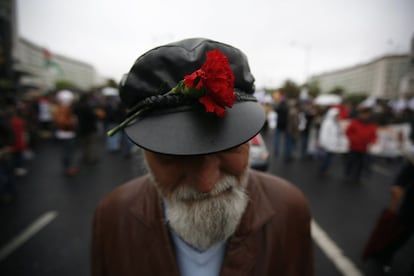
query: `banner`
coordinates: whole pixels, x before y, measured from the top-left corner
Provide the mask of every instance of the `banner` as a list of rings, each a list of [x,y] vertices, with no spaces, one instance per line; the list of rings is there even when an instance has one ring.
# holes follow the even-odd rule
[[[405,152],[409,152],[413,146],[409,138],[409,136],[412,130],[408,123],[403,123],[401,124],[394,124],[382,127],[378,127],[377,134],[377,142],[369,148],[369,152],[374,155],[386,157],[396,157],[400,156]]]
[[[399,124],[392,124],[385,126],[379,126],[377,129],[377,138],[376,142],[369,147],[368,152],[373,155],[377,156],[386,157],[395,157],[402,156],[404,152],[411,152],[413,145],[409,137],[412,130],[409,123],[403,123]],[[351,120],[341,120],[340,123],[342,130],[343,128],[342,138],[347,140],[345,130]]]

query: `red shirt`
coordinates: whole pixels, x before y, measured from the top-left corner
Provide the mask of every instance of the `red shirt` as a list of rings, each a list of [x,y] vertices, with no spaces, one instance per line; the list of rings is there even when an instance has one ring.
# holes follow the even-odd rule
[[[363,122],[357,119],[353,119],[348,126],[346,130],[346,134],[348,138],[349,142],[349,147],[351,151],[362,152],[366,152],[368,148],[368,145],[375,142],[377,137],[376,132],[377,132],[377,128],[376,124],[368,122]]]
[[[25,150],[27,147],[25,140],[24,127],[24,121],[20,118],[15,116],[11,118],[10,123],[12,127],[14,133],[14,137],[13,152],[19,152]]]

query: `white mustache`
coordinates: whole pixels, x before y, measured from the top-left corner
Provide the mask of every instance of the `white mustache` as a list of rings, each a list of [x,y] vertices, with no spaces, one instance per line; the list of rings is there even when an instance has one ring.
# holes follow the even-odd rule
[[[188,186],[182,186],[177,188],[172,194],[169,198],[170,200],[185,201],[189,201],[200,200],[208,198],[213,197],[220,194],[225,191],[230,190],[239,184],[239,180],[234,176],[228,175],[225,176],[216,183],[211,191],[206,193],[201,192],[192,187]]]

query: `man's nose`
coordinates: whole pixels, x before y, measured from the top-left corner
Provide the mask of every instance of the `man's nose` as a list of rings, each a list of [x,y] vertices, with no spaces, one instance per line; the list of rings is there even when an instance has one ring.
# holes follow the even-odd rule
[[[220,177],[220,161],[218,156],[214,155],[207,155],[198,157],[190,167],[189,170],[189,185],[196,189],[200,192],[205,193],[210,192],[214,188],[215,184],[219,181]]]

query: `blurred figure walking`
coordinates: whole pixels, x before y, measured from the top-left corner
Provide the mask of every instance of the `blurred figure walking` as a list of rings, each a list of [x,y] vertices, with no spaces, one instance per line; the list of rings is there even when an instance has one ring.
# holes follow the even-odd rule
[[[342,129],[339,120],[340,112],[338,108],[330,108],[325,115],[320,128],[319,135],[319,146],[321,150],[320,157],[320,162],[318,172],[321,176],[327,175],[331,164],[334,153],[345,153],[348,149],[348,142]]]
[[[14,175],[12,161],[12,148],[14,141],[14,136],[13,131],[10,125],[10,121],[5,111],[4,106],[0,110],[0,204],[8,204],[15,198],[17,193],[14,182]]]
[[[300,115],[300,123],[301,121],[300,128],[300,156],[302,160],[310,159],[311,155],[309,151],[308,152],[309,146],[310,137],[311,129],[313,124],[313,120],[315,116],[315,112],[313,107],[310,102],[306,102],[304,103],[303,103],[300,109],[301,110]]]
[[[46,96],[42,96],[38,98],[37,103],[37,109],[38,117],[37,119],[39,123],[39,129],[41,133],[42,138],[48,138],[51,136],[53,120],[52,115],[51,105],[48,97]]]
[[[299,123],[300,125],[299,111],[297,105],[296,99],[287,99],[282,96],[275,110],[277,117],[277,121],[275,134],[274,139],[274,152],[275,156],[278,156],[280,151],[280,145],[282,138],[284,143],[283,152],[283,156],[284,162],[289,162],[293,160],[293,153],[296,143],[300,136]]]
[[[87,164],[95,164],[98,160],[98,146],[97,117],[95,113],[94,109],[90,102],[90,94],[85,94],[81,95],[79,102],[75,105],[74,110],[78,120],[77,132],[81,149],[82,161]]]
[[[68,90],[63,90],[58,92],[57,97],[57,105],[55,111],[54,118],[54,122],[56,129],[56,137],[60,143],[62,152],[61,153],[62,163],[64,174],[68,176],[72,176],[77,173],[78,169],[75,165],[76,143],[76,135],[77,119],[73,111],[72,106],[74,100],[74,96],[72,92]]]
[[[112,129],[124,119],[124,114],[119,97],[115,96],[106,96],[105,113],[105,128],[107,132]],[[118,152],[121,147],[121,143],[122,133],[117,133],[110,137],[106,137],[106,147],[109,152]]]
[[[9,122],[14,134],[14,140],[12,148],[12,156],[13,168],[14,174],[18,176],[22,176],[26,175],[27,171],[24,167],[24,159],[23,155],[25,150],[27,150],[27,144],[26,142],[27,132],[23,118],[19,114],[16,102],[13,100],[8,104],[7,111],[10,115],[10,120]]]
[[[122,132],[121,135],[121,150],[124,157],[125,158],[127,159],[131,157],[134,144],[132,143],[131,138],[130,140],[125,132]],[[125,106],[121,103],[121,106],[123,114],[123,118],[126,118],[127,116],[127,107]]]
[[[346,134],[349,141],[349,146],[350,150],[346,159],[345,176],[348,181],[353,181],[359,183],[363,170],[366,165],[368,156],[367,152],[370,145],[374,143],[376,140],[377,125],[371,121],[371,109],[366,107],[360,107],[357,113],[357,117],[351,120],[349,124],[346,129]]]
[[[300,118],[298,106],[296,99],[288,99],[288,114],[286,134],[285,152],[284,157],[284,162],[289,162],[293,160],[293,153],[300,138]]]
[[[387,271],[394,275],[398,274],[398,268],[393,266],[393,261],[394,257],[413,236],[414,232],[414,146],[410,152],[405,153],[405,160],[403,165],[399,171],[391,187],[391,200],[389,206],[383,209],[379,216],[367,243],[362,256],[364,260],[371,258],[381,265],[385,271]],[[414,275],[414,261],[408,259],[410,267],[406,275]]]
[[[280,145],[282,138],[286,144],[286,133],[288,114],[288,108],[287,101],[282,95],[281,98],[277,104],[275,111],[277,115],[277,120],[275,133],[274,140],[274,152],[275,156],[278,156],[280,151]]]

